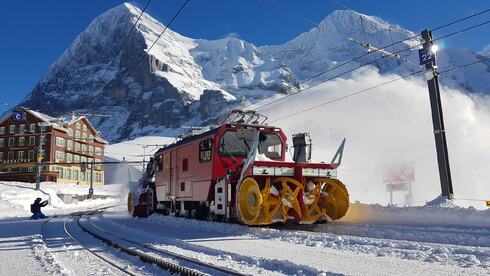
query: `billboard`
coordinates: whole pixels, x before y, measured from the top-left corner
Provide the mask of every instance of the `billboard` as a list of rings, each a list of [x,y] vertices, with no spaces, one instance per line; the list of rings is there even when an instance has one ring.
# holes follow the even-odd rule
[[[406,183],[415,181],[415,170],[413,164],[409,163],[400,163],[396,164],[392,164],[388,165],[383,168],[383,182],[388,184],[399,183]]]

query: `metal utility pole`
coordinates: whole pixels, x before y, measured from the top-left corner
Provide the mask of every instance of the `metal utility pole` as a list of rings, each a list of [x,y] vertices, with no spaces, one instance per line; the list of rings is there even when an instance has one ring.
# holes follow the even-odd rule
[[[36,185],[35,190],[39,190],[40,188],[41,177],[41,173],[42,165],[41,167],[42,155],[42,143],[43,141],[42,136],[43,138],[42,133],[44,125],[43,123],[38,123],[38,125],[40,128],[40,132],[38,148],[37,160],[36,173]]]
[[[419,54],[420,64],[426,66],[426,73],[432,116],[438,164],[441,186],[442,196],[452,200],[453,196],[453,191],[447,147],[444,123],[442,109],[437,68],[435,51],[432,39],[432,32],[429,30],[425,30],[420,33],[424,42],[423,49],[419,49]]]
[[[89,191],[88,198],[92,198],[93,196],[93,182],[94,166],[94,160],[92,160],[91,164],[91,168],[90,173],[91,171],[90,180],[90,186]]]

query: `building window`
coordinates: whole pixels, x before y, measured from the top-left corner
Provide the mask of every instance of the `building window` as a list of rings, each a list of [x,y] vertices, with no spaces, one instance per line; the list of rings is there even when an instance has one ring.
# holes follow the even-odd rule
[[[8,160],[13,160],[14,158],[14,152],[13,151],[9,151],[8,154]]]
[[[24,159],[24,151],[18,151],[17,154],[17,160],[21,161],[22,160]]]
[[[10,147],[14,147],[14,138],[9,138],[8,146]]]
[[[81,149],[82,153],[83,154],[87,154],[88,153],[87,150],[87,145],[83,144],[82,145]]]
[[[74,155],[73,158],[73,160],[75,163],[79,163],[80,161],[80,156],[78,155]]]
[[[66,147],[68,151],[72,151],[73,149],[73,141],[69,140],[67,140],[66,143]]]
[[[83,127],[83,132],[86,132],[87,130],[87,125],[84,124]]]
[[[34,161],[34,157],[35,159],[34,154],[34,150],[29,150],[28,155],[29,162],[30,161]]]
[[[29,132],[31,133],[35,133],[36,131],[36,125],[34,124],[30,124],[29,128]]]
[[[77,130],[75,132],[75,137],[76,139],[80,139],[80,132],[81,131]]]
[[[95,173],[95,182],[102,182],[102,174],[100,173]]]
[[[182,160],[182,170],[183,172],[188,171],[188,160],[189,159],[185,158],[183,159]]]
[[[200,162],[207,162],[211,160],[212,156],[212,139],[208,139],[201,141],[199,144],[199,158]]]
[[[76,142],[75,143],[75,152],[79,152],[80,150],[80,143]]]
[[[93,156],[94,154],[94,147],[93,146],[89,146],[88,150],[89,148],[89,155]]]
[[[74,133],[73,134],[73,129],[69,128],[68,129],[68,136],[73,137]]]
[[[95,169],[100,169],[102,168],[102,164],[100,164],[102,162],[103,161],[99,159],[95,159],[94,162],[97,163],[99,163],[95,165],[94,166]]]
[[[25,144],[25,137],[19,137],[18,145],[21,147],[23,147]]]
[[[83,157],[82,155],[81,160],[82,163],[86,163],[87,161],[86,157]]]
[[[73,155],[70,153],[66,153],[66,162],[71,163],[73,160]]]
[[[0,128],[0,134],[5,134],[5,127],[3,126],[1,127]]]
[[[81,124],[79,123],[81,122],[77,122],[76,125],[76,129],[80,129]]]
[[[0,147],[3,147],[4,145],[4,138],[0,138]]]
[[[102,149],[98,147],[95,147],[95,153],[97,156],[101,156],[102,154]]]
[[[93,135],[89,135],[89,141],[93,142],[94,140],[94,136]]]
[[[65,145],[65,139],[61,137],[56,137],[56,145],[60,147],[64,147]]]
[[[10,134],[14,134],[15,132],[15,125],[10,125],[9,128],[9,132]]]
[[[0,161],[3,161],[3,152],[0,152]]]
[[[73,180],[79,180],[79,172],[78,171],[74,169],[72,174],[73,178]]]
[[[19,124],[19,134],[24,134],[25,132],[25,124],[21,124],[20,126]]]
[[[65,179],[71,179],[72,177],[72,170],[70,169],[65,169],[66,175]]]
[[[85,172],[80,172],[80,179],[81,181],[85,181],[86,177]]]
[[[82,138],[83,140],[87,140],[87,133],[85,132],[82,133]]]
[[[29,139],[29,146],[34,146],[35,144],[35,136],[30,136]]]
[[[64,160],[64,153],[60,151],[56,151],[55,154],[55,162],[63,162]]]

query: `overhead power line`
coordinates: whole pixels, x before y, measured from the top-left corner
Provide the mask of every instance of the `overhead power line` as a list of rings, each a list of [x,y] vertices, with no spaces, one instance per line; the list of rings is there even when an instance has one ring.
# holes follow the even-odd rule
[[[267,4],[288,15],[294,17],[310,24],[316,27],[317,25],[318,27],[318,23],[299,14],[285,7],[280,5],[272,0],[261,0],[262,2]]]
[[[322,83],[329,81],[344,75],[348,74],[361,68],[379,61],[384,59],[387,57],[383,56],[379,58],[365,63],[351,69],[343,72],[331,77],[324,81],[308,87],[291,94],[287,95],[283,97],[266,103],[255,108],[255,110],[260,109],[278,102],[283,100],[293,95],[301,93],[319,85]],[[465,32],[470,30],[490,23],[490,20],[485,22],[465,28],[445,35],[444,36],[433,39],[434,42],[445,38]],[[408,51],[423,45],[423,43],[419,43],[410,47],[400,50],[391,55],[398,55],[403,52]],[[316,75],[320,76],[329,71],[326,71]],[[251,106],[251,104],[246,106]],[[271,97],[267,97],[266,99]]]
[[[486,13],[490,11],[490,9],[487,9],[480,12],[475,13],[469,16],[459,19],[455,20],[445,24],[439,26],[431,29],[431,31],[435,31],[452,25],[469,19],[480,15]]]
[[[185,0],[185,1],[177,12],[169,22],[170,23],[166,24],[163,30],[159,35],[157,38],[148,49],[149,50],[146,50],[147,55],[149,52],[153,47],[166,31],[177,17],[189,1],[190,0]],[[139,63],[143,60],[144,56],[141,56],[140,59],[138,59],[135,65],[139,65]],[[148,5],[151,0],[149,0],[147,3],[147,4],[140,15],[139,19]],[[102,91],[103,90],[108,86],[110,82],[108,82],[102,87]],[[136,25],[136,22],[135,24],[131,30],[132,31]]]
[[[311,80],[319,77],[334,70],[344,66],[352,62],[358,61],[362,58],[367,56],[378,52],[383,49],[402,43],[406,41],[414,39],[420,36],[418,34],[389,44],[379,48],[372,51],[369,51],[361,55],[346,61],[325,71],[318,73],[298,83],[301,85]],[[490,9],[487,9],[480,12],[475,13],[469,16],[464,17],[436,27],[431,29],[432,31],[439,30],[446,27],[469,19],[480,15],[486,13],[490,11]],[[487,24],[489,22],[485,22],[462,30],[457,32],[446,35],[437,39],[438,40],[454,35],[461,32],[467,31],[474,28]],[[363,65],[361,65],[349,71],[340,74],[334,77],[335,78],[353,71],[365,66],[376,62],[385,58],[383,57],[376,59]],[[421,43],[410,47],[396,52],[393,54],[398,54],[402,52],[410,50],[423,45]],[[294,95],[301,92],[316,86],[317,84],[300,90],[290,95]],[[257,109],[281,100],[282,98],[268,103],[263,105],[256,108]],[[254,105],[254,102],[244,106],[240,109],[244,109],[250,106]],[[266,97],[261,100],[265,100],[274,97],[274,95]]]
[[[271,123],[289,118],[297,115],[303,113],[311,111],[323,106],[333,103],[364,93],[368,92],[380,87],[400,80],[405,79],[418,74],[425,72],[425,69],[424,69],[399,77],[395,78],[391,80],[377,84],[377,85],[366,88],[353,93],[336,98],[301,110],[276,119],[270,121]],[[452,71],[456,70],[486,61],[490,61],[490,56],[479,60],[461,65],[448,68],[443,70],[438,73],[443,74]]]
[[[130,30],[127,34],[116,56],[117,57],[121,52],[128,40],[133,31],[137,25],[137,24],[146,10],[151,1],[152,0],[148,0],[146,4],[142,10],[141,11],[137,19]],[[103,80],[111,65],[113,64],[114,60],[113,58],[110,63],[107,65],[106,69],[103,74],[101,78]]]
[[[185,1],[177,12],[165,27],[158,37],[157,38],[153,43],[148,49],[146,52],[148,54],[149,52],[154,46],[157,42],[162,36],[177,17],[187,4],[189,1],[190,0],[185,0]]]

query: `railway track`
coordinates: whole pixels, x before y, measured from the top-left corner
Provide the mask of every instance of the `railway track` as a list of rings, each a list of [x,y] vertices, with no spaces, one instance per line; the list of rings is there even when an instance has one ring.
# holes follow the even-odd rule
[[[142,261],[159,267],[172,273],[178,273],[182,275],[189,275],[193,276],[221,274],[232,275],[247,275],[242,273],[201,261],[197,259],[181,255],[170,251],[157,248],[151,245],[144,244],[134,240],[114,234],[102,228],[94,223],[90,218],[90,216],[110,207],[105,207],[94,210],[72,213],[63,223],[63,230],[68,237],[86,251],[111,266],[127,275],[137,275],[132,272],[119,265],[115,262],[103,256],[97,252],[84,245],[80,240],[76,238],[69,224],[72,218],[76,219],[76,224],[80,229],[94,238],[103,242],[106,244],[132,256],[137,257]],[[41,232],[43,239],[47,236],[46,224],[60,216],[53,216],[44,222],[41,228]],[[203,272],[198,269],[188,267],[175,263],[175,259],[189,263],[207,272]],[[81,219],[86,216],[88,222],[97,232],[82,224]],[[137,247],[147,249],[161,256],[155,256],[155,254],[149,254],[137,249]],[[121,240],[134,246],[123,245],[115,240]],[[171,261],[164,259],[161,255],[172,258]],[[114,237],[116,239],[110,239],[106,236]]]
[[[63,228],[64,232],[71,240],[77,244],[87,252],[88,252],[99,259],[120,271],[127,275],[135,276],[137,275],[120,266],[116,263],[105,257],[93,250],[89,248],[82,243],[76,238],[70,230],[68,226],[69,219],[66,219],[63,223]],[[46,243],[45,237],[47,236],[47,232],[46,225],[54,219],[60,217],[57,215],[49,218],[42,224],[41,229],[41,233],[43,241]],[[88,212],[94,212],[92,211],[85,211],[81,212],[77,212],[67,215],[70,217],[76,217]],[[110,208],[114,206],[109,206],[107,207],[99,208],[98,210]]]
[[[181,260],[215,272],[219,272],[220,274],[233,275],[247,275],[237,271],[200,261],[200,260],[165,250],[124,237],[117,235],[98,226],[88,217],[87,221],[91,226],[104,234],[126,242],[127,243],[149,250],[160,255],[162,254],[173,259]],[[88,229],[89,228],[84,226],[80,223],[81,215],[78,219],[78,223],[80,227],[97,238],[131,255],[136,256],[143,260],[157,265],[172,272],[176,272],[185,275],[208,275],[208,274],[170,262],[164,260],[164,259],[155,257],[134,249],[126,247]],[[214,272],[209,274],[214,275]]]

